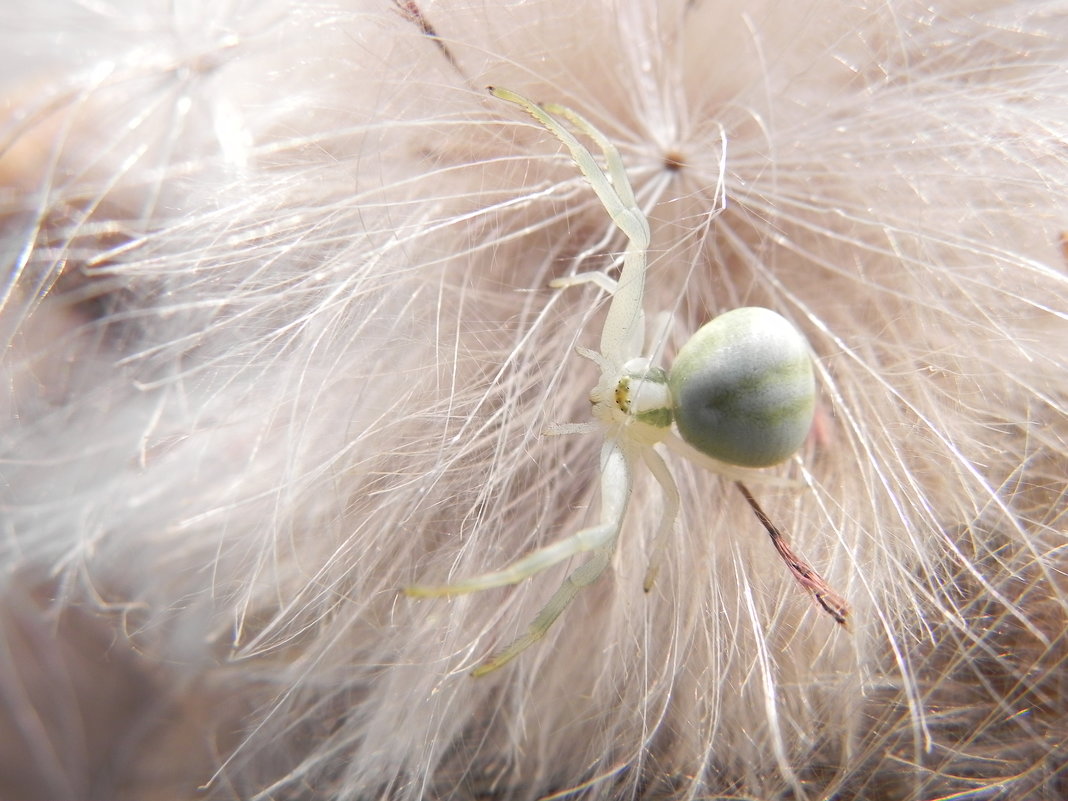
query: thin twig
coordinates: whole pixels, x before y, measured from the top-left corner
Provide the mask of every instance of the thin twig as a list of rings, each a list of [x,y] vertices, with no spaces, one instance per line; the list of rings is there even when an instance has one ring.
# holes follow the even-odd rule
[[[810,564],[790,548],[785,537],[760,506],[746,486],[741,481],[735,481],[736,485],[768,533],[776,550],[802,588],[813,595],[817,603],[840,625],[848,626],[849,605],[842,596],[835,592]]]
[[[466,76],[450,50],[414,0],[393,0],[395,6],[403,18],[417,26],[422,34],[431,39],[451,66],[466,80]]]

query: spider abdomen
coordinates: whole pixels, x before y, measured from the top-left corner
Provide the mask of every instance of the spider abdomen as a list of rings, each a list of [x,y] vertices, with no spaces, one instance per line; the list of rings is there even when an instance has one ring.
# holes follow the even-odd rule
[[[748,467],[766,467],[787,459],[802,445],[810,429],[814,410],[815,387],[809,346],[800,332],[782,316],[766,308],[744,307],[721,314],[699,329],[680,350],[668,376],[675,422],[683,439],[698,450],[721,461]]]

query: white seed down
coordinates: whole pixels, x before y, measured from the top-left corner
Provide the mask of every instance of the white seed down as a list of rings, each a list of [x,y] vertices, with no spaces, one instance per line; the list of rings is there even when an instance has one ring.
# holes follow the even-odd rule
[[[748,467],[763,467],[782,462],[798,450],[810,430],[813,416],[815,389],[811,357],[806,340],[788,320],[766,308],[746,307],[726,312],[707,323],[681,348],[668,376],[675,421],[681,437],[698,450],[721,461]]]

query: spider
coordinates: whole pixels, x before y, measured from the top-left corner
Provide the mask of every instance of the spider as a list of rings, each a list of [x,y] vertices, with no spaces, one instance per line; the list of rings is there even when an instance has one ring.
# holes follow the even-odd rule
[[[600,455],[601,495],[600,522],[527,555],[503,569],[445,585],[418,585],[405,588],[410,597],[434,597],[469,593],[517,583],[577,554],[588,552],[591,557],[571,572],[522,635],[471,672],[478,677],[500,668],[542,638],[580,590],[596,581],[610,564],[627,511],[636,465],[645,464],[663,492],[663,508],[643,585],[646,592],[651,589],[680,507],[680,493],[657,447],[658,443],[732,479],[768,533],[776,550],[798,582],[838,624],[847,624],[848,606],[786,542],[740,479],[746,474],[733,466],[752,468],[775,465],[794,455],[806,438],[813,420],[815,389],[810,348],[802,334],[778,313],[762,307],[737,308],[713,318],[682,346],[669,372],[652,364],[642,351],[645,338],[643,299],[651,229],[638,205],[618,151],[607,137],[577,112],[558,104],[538,104],[514,92],[490,86],[492,95],[519,106],[562,142],[613,221],[628,240],[618,280],[603,272],[588,272],[554,280],[549,286],[561,289],[591,282],[611,296],[597,351],[577,347],[577,353],[595,363],[602,374],[590,394],[593,421],[552,426],[547,434],[599,433],[604,437]],[[600,149],[607,169],[603,169],[575,133],[589,138]]]

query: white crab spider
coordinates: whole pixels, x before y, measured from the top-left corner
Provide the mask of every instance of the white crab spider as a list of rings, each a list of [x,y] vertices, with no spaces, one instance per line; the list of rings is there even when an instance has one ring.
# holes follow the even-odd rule
[[[661,556],[676,519],[681,497],[672,476],[655,446],[662,442],[721,473],[738,478],[729,466],[764,467],[780,463],[796,452],[809,432],[813,417],[815,389],[809,346],[803,336],[785,319],[769,309],[750,307],[728,311],[704,325],[679,351],[670,372],[652,365],[642,353],[645,335],[643,299],[650,228],[638,205],[618,151],[600,131],[573,110],[553,104],[538,105],[512,91],[490,87],[492,95],[522,107],[566,146],[571,156],[628,242],[618,280],[598,271],[552,281],[558,289],[593,282],[612,296],[601,334],[600,351],[577,350],[600,367],[601,375],[590,396],[594,422],[555,426],[550,433],[602,433],[600,523],[525,556],[505,568],[446,585],[408,587],[405,592],[416,597],[455,595],[515,584],[581,552],[591,552],[590,558],[571,573],[521,636],[472,672],[480,676],[504,665],[541,638],[579,591],[599,578],[610,563],[626,513],[636,463],[644,462],[664,492],[663,510],[644,584],[647,592],[652,586]],[[799,582],[837,622],[845,624],[848,607],[788,545],[741,482],[737,485],[770,535],[777,550]],[[603,154],[608,171],[602,170],[591,153],[565,125],[594,141]],[[713,459],[705,460],[677,441],[671,430],[673,422],[686,444]]]

